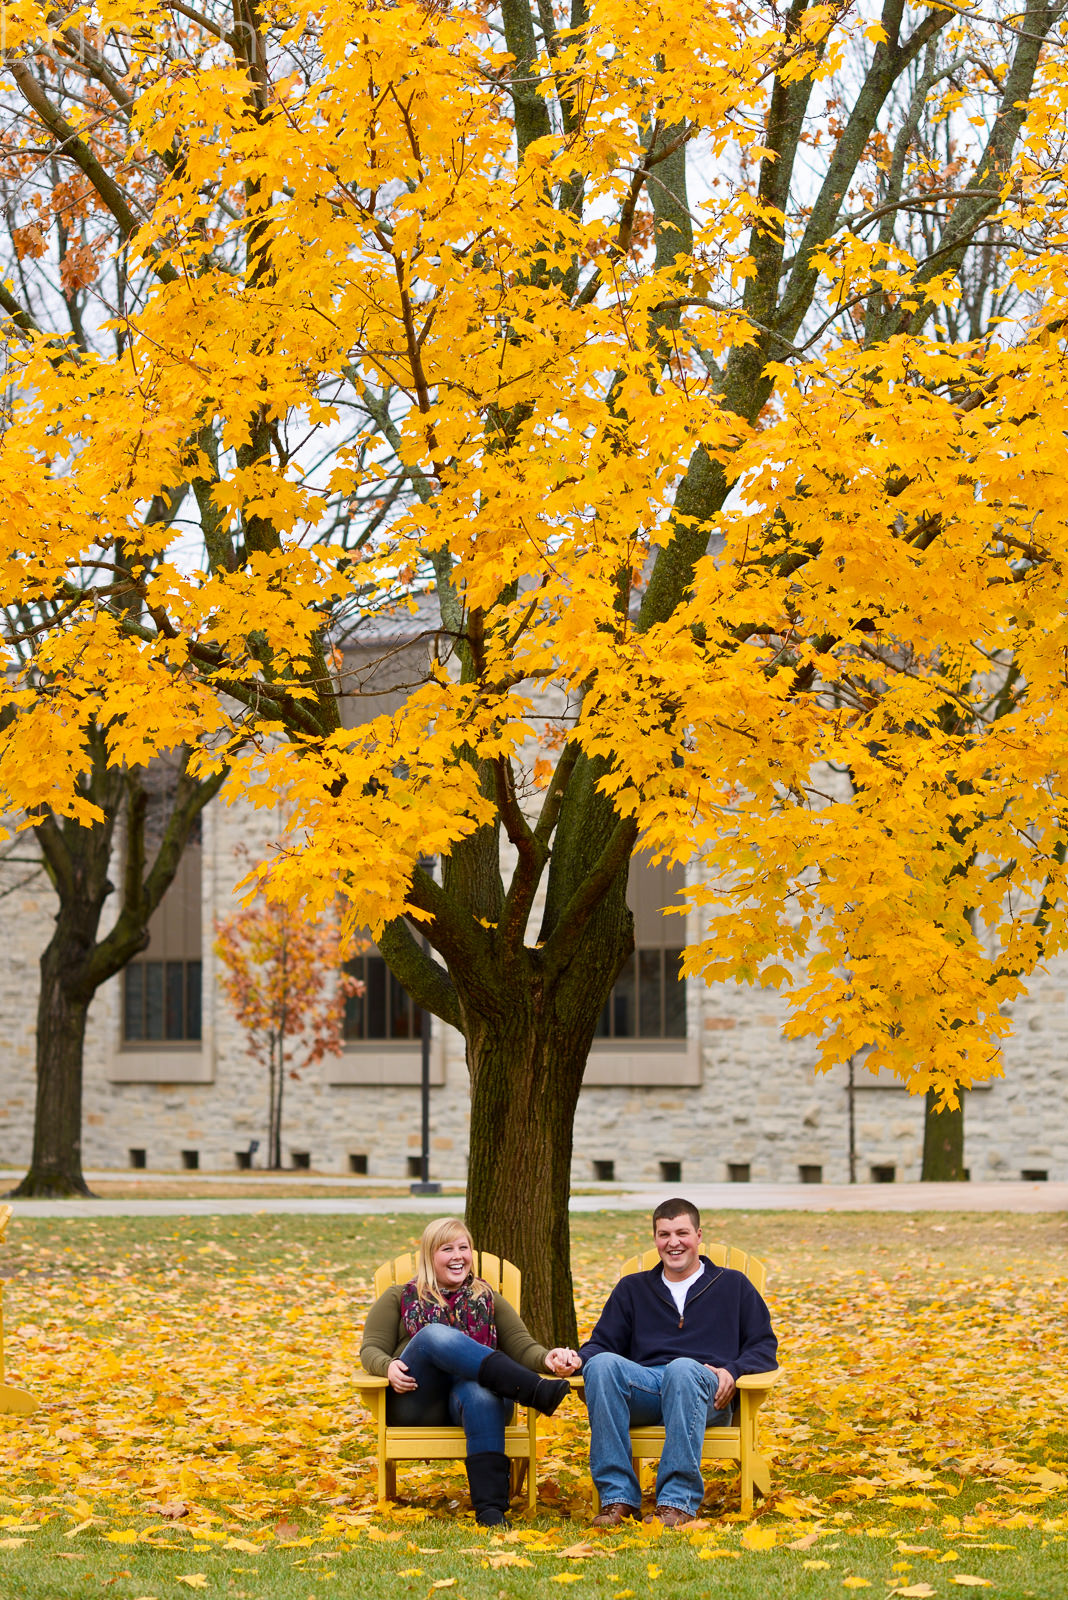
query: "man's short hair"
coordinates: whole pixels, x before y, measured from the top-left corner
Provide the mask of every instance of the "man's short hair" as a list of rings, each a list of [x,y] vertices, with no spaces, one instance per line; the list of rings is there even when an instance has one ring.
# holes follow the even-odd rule
[[[700,1230],[700,1213],[693,1203],[681,1197],[675,1197],[658,1204],[652,1215],[652,1227],[655,1234],[657,1224],[662,1220],[671,1220],[685,1214],[689,1217],[695,1230]]]

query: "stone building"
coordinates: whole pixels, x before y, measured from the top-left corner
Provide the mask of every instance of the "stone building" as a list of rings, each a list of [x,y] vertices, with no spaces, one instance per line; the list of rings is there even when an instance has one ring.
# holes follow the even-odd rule
[[[659,914],[678,892],[666,868],[651,869],[635,858],[631,891],[639,948],[612,995],[590,1057],[576,1122],[573,1180],[848,1182],[850,1104],[852,1097],[856,1177],[861,1181],[918,1179],[922,1152],[923,1101],[857,1065],[851,1097],[846,1064],[816,1077],[811,1048],[783,1037],[784,1007],[767,991],[679,982],[676,971],[684,919]],[[234,885],[273,836],[270,814],[224,798],[213,804],[153,925],[147,953],[99,992],[91,1011],[85,1056],[84,1161],[86,1167],[231,1170],[249,1164],[252,1141],[265,1145],[268,1085],[217,988],[214,923],[235,909]],[[365,998],[349,1005],[346,1048],[286,1083],[284,1164],[329,1173],[363,1173],[392,1179],[418,1175],[420,1143],[420,1018],[373,950],[364,959]],[[1013,1034],[1004,1047],[1005,1076],[967,1096],[965,1156],[974,1179],[1068,1179],[1068,1072],[1065,1045],[1068,963],[1059,962],[1036,979],[1030,997],[1015,1008]],[[0,978],[0,1163],[17,1168],[28,1161],[32,1133],[37,962],[54,914],[47,881],[40,875],[5,895],[7,957]],[[431,1159],[433,1176],[463,1177],[467,1145],[468,1096],[462,1037],[434,1021],[431,1056]],[[384,684],[369,665],[354,696],[364,717],[401,692],[404,664],[395,659]]]

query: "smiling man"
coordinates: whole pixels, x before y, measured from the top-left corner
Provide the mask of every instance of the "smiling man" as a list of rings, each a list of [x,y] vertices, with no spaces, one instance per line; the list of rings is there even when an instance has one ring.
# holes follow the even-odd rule
[[[644,1520],[676,1528],[694,1520],[704,1495],[700,1452],[707,1425],[728,1424],[738,1376],[775,1368],[777,1343],[766,1304],[743,1272],[717,1267],[701,1253],[700,1212],[684,1198],[664,1201],[653,1213],[653,1234],[661,1265],[623,1277],[610,1296],[588,1342],[581,1349],[591,1435],[590,1466],[602,1507],[592,1525],[615,1528],[640,1515],[641,1493],[630,1454],[629,1427],[663,1424],[666,1445],[658,1467],[655,1511]]]

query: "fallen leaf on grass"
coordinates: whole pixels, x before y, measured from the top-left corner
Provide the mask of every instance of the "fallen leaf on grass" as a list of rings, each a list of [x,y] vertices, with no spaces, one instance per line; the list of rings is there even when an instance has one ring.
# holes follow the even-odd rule
[[[417,1576],[423,1575],[423,1569],[415,1567],[411,1568],[402,1569],[396,1574],[400,1577]]]
[[[960,1573],[952,1575],[950,1582],[961,1586],[978,1587],[987,1587],[992,1586],[991,1581],[981,1577]]]
[[[489,1555],[488,1562],[490,1568],[495,1569],[507,1567],[530,1567],[534,1564],[526,1558],[510,1551]]]
[[[458,1581],[455,1577],[437,1580],[430,1585],[430,1590],[438,1590],[448,1588],[456,1585]]]
[[[560,1583],[569,1583],[578,1581],[582,1581],[582,1576],[576,1573],[565,1572],[563,1573],[555,1574],[551,1580]]]
[[[581,1541],[555,1553],[563,1558],[579,1560],[594,1556],[608,1557],[609,1551],[599,1548],[586,1541]]]
[[[105,1534],[104,1538],[109,1542],[117,1544],[135,1544],[138,1540],[138,1534],[136,1529],[129,1529],[125,1530],[112,1530]]]
[[[164,1503],[150,1502],[146,1509],[151,1513],[170,1520],[179,1519],[190,1514],[193,1508],[187,1501],[179,1500],[175,1500]]]
[[[906,1597],[906,1600],[927,1600],[937,1592],[933,1587],[926,1583],[922,1582],[914,1585],[896,1587],[888,1591],[887,1600],[892,1596]]]
[[[222,1548],[228,1550],[235,1550],[258,1555],[263,1552],[263,1546],[241,1538],[232,1537],[226,1540]]]
[[[208,1587],[208,1580],[206,1575],[201,1573],[195,1573],[187,1575],[178,1575],[175,1581],[196,1589],[202,1589]]]
[[[809,1533],[795,1540],[788,1543],[787,1548],[798,1550],[808,1549],[818,1542],[820,1538],[824,1536],[822,1532],[818,1530]]]
[[[843,1586],[848,1588],[855,1589],[872,1586],[871,1581],[865,1578],[858,1576],[849,1576],[842,1580]]]
[[[740,1552],[735,1550],[705,1547],[698,1550],[698,1558],[702,1560],[710,1560],[718,1558],[729,1558],[740,1559]]]
[[[296,1538],[300,1532],[299,1525],[289,1521],[278,1522],[274,1530],[275,1537],[280,1540],[291,1540]],[[399,1534],[392,1536],[399,1538]]]
[[[775,1528],[750,1525],[743,1532],[741,1542],[748,1549],[754,1551],[765,1551],[774,1548],[777,1543],[777,1534]]]
[[[812,1571],[825,1570],[829,1569],[830,1563],[825,1560],[819,1559],[811,1559],[803,1562],[802,1565],[803,1569]]]
[[[401,1531],[390,1532],[371,1526],[366,1528],[365,1534],[368,1539],[374,1542],[397,1542],[404,1536]],[[293,1537],[289,1534],[283,1535],[279,1532],[279,1537]],[[294,1534],[298,1531],[294,1526]]]
[[[21,1547],[27,1543],[27,1540],[22,1538],[4,1538],[0,1540],[0,1549],[16,1549]]]

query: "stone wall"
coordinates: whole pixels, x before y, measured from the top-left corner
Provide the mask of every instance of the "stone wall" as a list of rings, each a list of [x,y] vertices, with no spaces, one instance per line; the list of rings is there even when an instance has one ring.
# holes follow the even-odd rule
[[[809,1049],[782,1036],[783,1007],[766,990],[688,985],[689,1036],[699,1042],[698,1083],[680,1084],[680,1054],[626,1054],[628,1083],[588,1086],[581,1096],[575,1130],[574,1183],[582,1186],[610,1161],[616,1180],[645,1182],[662,1178],[661,1163],[680,1163],[682,1181],[721,1181],[747,1167],[751,1179],[797,1183],[801,1167],[820,1169],[825,1183],[848,1179],[848,1101],[845,1066],[816,1078]],[[242,845],[255,857],[273,836],[270,814],[219,803],[203,818],[204,1000],[202,1046],[121,1049],[120,980],[107,984],[93,1005],[86,1051],[84,1165],[125,1169],[132,1149],[144,1149],[150,1171],[180,1170],[184,1151],[196,1151],[201,1169],[230,1172],[252,1139],[265,1140],[267,1089],[264,1071],[247,1055],[241,1031],[216,992],[210,929],[237,904],[233,889],[244,868],[234,851]],[[1014,1178],[1033,1171],[1068,1180],[1068,1076],[1065,1046],[1068,964],[1060,961],[1035,980],[1031,995],[1014,1009],[1014,1033],[1004,1049],[1005,1078],[967,1096],[966,1159],[975,1179]],[[352,1155],[366,1157],[369,1175],[399,1178],[421,1147],[416,1050],[388,1059],[367,1048],[345,1055],[347,1075],[368,1080],[338,1084],[336,1062],[310,1068],[285,1084],[284,1159],[305,1153],[318,1172],[347,1173]],[[50,892],[43,877],[6,899],[7,957],[0,980],[0,1164],[19,1168],[29,1159],[32,1133],[37,962],[51,924]],[[857,1176],[867,1181],[873,1168],[891,1168],[899,1181],[920,1177],[923,1102],[856,1069],[855,1109]],[[431,1109],[433,1175],[461,1178],[465,1165],[468,1112],[463,1040],[449,1029],[436,1028]],[[599,1046],[595,1075],[611,1077],[613,1050]]]

